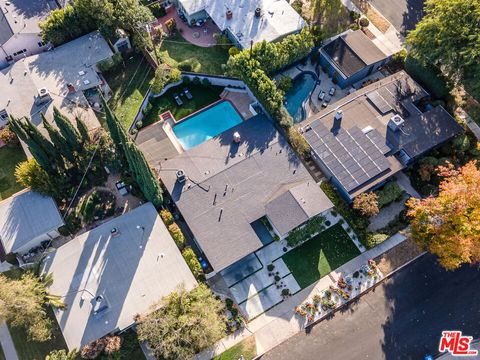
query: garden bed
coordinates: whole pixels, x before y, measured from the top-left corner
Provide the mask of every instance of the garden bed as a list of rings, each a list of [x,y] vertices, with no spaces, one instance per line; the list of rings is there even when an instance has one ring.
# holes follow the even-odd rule
[[[23,189],[21,185],[17,183],[14,173],[15,171],[15,167],[21,162],[26,160],[26,156],[21,146],[19,145],[14,147],[6,146],[0,148],[0,201],[5,199],[9,197],[15,193]]]
[[[150,102],[145,111],[145,116],[142,122],[143,127],[156,122],[159,120],[159,115],[169,110],[175,118],[177,120],[189,115],[220,99],[220,94],[224,88],[219,86],[196,84],[192,83],[183,83],[166,91],[162,96],[155,98],[151,98]],[[184,95],[182,98],[183,103],[180,107],[174,100],[173,95],[181,93],[184,87],[188,88],[193,98],[191,100],[187,100]]]
[[[301,288],[305,288],[314,282],[328,274],[356,256],[360,254],[360,252],[353,242],[347,232],[343,229],[341,224],[336,224],[284,255],[282,258]]]

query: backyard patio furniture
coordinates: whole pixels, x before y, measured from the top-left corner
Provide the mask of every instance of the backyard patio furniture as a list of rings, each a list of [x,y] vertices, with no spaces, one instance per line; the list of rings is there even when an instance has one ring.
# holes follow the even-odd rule
[[[335,87],[331,87],[329,91],[329,95],[331,96],[335,96],[334,95],[336,91]]]
[[[323,101],[325,97],[326,94],[325,91],[321,90],[318,95],[318,99],[319,101]]]
[[[189,91],[188,88],[184,88],[183,91],[185,95],[188,100],[191,100],[193,97]]]
[[[178,106],[179,106],[183,105],[183,101],[180,98],[178,94],[174,94],[174,98]]]
[[[322,104],[322,107],[325,108],[326,108],[331,100],[331,96],[329,95],[327,96],[325,96],[324,101]]]

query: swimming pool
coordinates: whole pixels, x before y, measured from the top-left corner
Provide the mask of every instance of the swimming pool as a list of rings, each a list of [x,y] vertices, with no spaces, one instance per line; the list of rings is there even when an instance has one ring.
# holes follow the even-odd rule
[[[187,150],[192,148],[218,135],[243,121],[240,115],[229,101],[222,101],[217,104],[207,108],[186,118],[173,127],[173,131],[176,137],[184,149]]]
[[[295,123],[299,122],[305,119],[306,115],[303,106],[303,104],[314,88],[316,84],[316,79],[313,74],[309,73],[302,73],[296,77],[293,81],[292,88],[285,94],[285,98],[286,102],[285,106],[287,110],[292,117]]]

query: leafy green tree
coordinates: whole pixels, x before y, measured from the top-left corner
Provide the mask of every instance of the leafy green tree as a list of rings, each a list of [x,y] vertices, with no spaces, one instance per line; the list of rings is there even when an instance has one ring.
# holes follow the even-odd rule
[[[16,165],[15,172],[16,181],[24,187],[28,187],[42,194],[57,197],[59,193],[63,193],[65,186],[63,183],[63,177],[55,177],[52,179],[33,157]]]
[[[50,294],[47,289],[52,280],[51,276],[43,280],[29,272],[25,272],[17,279],[11,279],[0,273],[0,316],[15,327],[21,327],[26,328],[29,340],[38,341],[48,341],[51,337],[52,325],[52,321],[46,314],[45,307],[49,305],[60,308],[64,307],[60,297]]]
[[[159,64],[155,72],[155,75],[151,82],[151,91],[156,94],[160,93],[167,84],[176,82],[181,79],[181,73],[178,69],[170,67],[166,64]]]
[[[77,117],[75,118],[76,122],[76,126],[80,135],[82,142],[86,142],[90,141],[90,137],[88,128],[85,123],[80,117]]]
[[[45,360],[76,360],[78,357],[78,353],[76,349],[73,350],[68,352],[66,350],[62,349],[63,350],[54,350],[49,353],[45,358]]]
[[[476,90],[480,90],[480,79],[477,75],[480,71],[480,34],[479,30],[480,18],[480,0],[427,0],[425,4],[425,16],[407,36],[407,41],[410,46],[414,55],[430,64],[437,65],[456,79],[470,81]]]
[[[215,298],[206,285],[202,284],[188,293],[183,286],[166,297],[157,305],[161,308],[142,319],[138,327],[138,336],[141,341],[148,341],[156,357],[167,360],[182,360],[191,359],[195,354],[212,345],[218,340],[225,335],[226,328],[225,319],[223,315],[224,307],[223,303]]]

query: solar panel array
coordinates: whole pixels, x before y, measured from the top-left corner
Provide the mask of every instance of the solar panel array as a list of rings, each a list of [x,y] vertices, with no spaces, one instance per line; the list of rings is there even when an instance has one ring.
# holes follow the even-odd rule
[[[392,106],[387,102],[383,96],[379,94],[379,92],[375,90],[371,92],[366,95],[367,97],[373,104],[378,110],[380,113],[385,114],[392,110]]]
[[[375,145],[384,155],[391,151],[390,147],[386,145],[386,139],[382,136],[378,130],[374,129],[372,129],[372,130],[366,133],[366,135]]]
[[[305,138],[319,158],[331,172],[332,174],[348,192],[353,190],[389,169],[389,163],[380,149],[376,140],[372,140],[357,127],[353,127],[347,130],[343,128],[335,135],[322,124],[319,119],[310,124],[310,129],[303,134]]]

